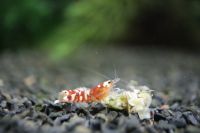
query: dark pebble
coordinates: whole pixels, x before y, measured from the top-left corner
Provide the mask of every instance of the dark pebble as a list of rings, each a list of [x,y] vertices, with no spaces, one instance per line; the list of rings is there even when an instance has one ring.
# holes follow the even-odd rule
[[[52,101],[46,100],[44,102],[48,107],[48,109],[52,110],[59,111],[63,109],[62,106],[62,104],[54,104]]]
[[[59,125],[63,123],[64,122],[68,121],[71,117],[73,115],[70,114],[66,114],[68,115],[65,115],[58,117],[54,120],[54,125]]]
[[[146,129],[148,133],[158,133],[158,131],[152,126],[147,126]]]
[[[171,124],[168,123],[168,121],[160,120],[157,126],[156,124],[156,126],[158,129],[162,129],[168,131],[174,130],[175,128],[175,126]]]
[[[26,108],[31,108],[33,104],[32,103],[32,102],[28,100],[23,103],[24,104]]]
[[[154,120],[157,121],[162,120],[166,120],[166,118],[163,114],[156,112],[154,115]]]
[[[114,130],[118,128],[117,123],[118,122],[112,121],[108,123],[107,124],[107,128],[110,128],[108,129]]]
[[[1,108],[0,109],[0,118],[3,117],[8,114],[8,113]]]
[[[44,104],[41,109],[41,111],[48,115],[50,114],[50,109],[48,105]]]
[[[169,116],[168,119],[167,119],[169,123],[174,125],[178,128],[183,128],[187,125],[186,121],[183,116],[182,112],[178,111],[177,112],[173,112],[172,116]]]
[[[78,117],[74,119],[74,117],[72,121],[71,119],[72,119],[71,117],[70,122],[68,126],[66,127],[67,131],[71,131],[76,130],[74,129],[78,126],[85,125],[87,125],[88,121],[84,120],[85,119],[81,119]]]
[[[87,119],[94,117],[92,115],[87,109],[82,108],[77,110],[77,114],[81,117],[85,117]]]
[[[126,120],[125,123],[127,132],[128,132],[140,127],[140,123],[138,118],[136,116],[132,116]]]
[[[63,112],[51,112],[49,115],[50,118],[54,120],[55,119],[58,117],[61,117],[63,114]]]
[[[111,111],[106,115],[109,120],[114,120],[118,115],[119,114],[115,111]]]
[[[76,104],[74,103],[64,103],[66,104],[62,105],[62,109],[68,112],[76,112],[78,108]]]
[[[171,110],[175,110],[180,106],[179,103],[175,102],[177,103],[175,103],[172,105],[170,107]]]
[[[7,106],[8,110],[15,110],[16,106],[16,104],[12,102],[7,102]]]
[[[185,118],[188,124],[191,124],[197,126],[199,123],[196,119],[192,113],[193,112],[184,112],[183,115]]]
[[[182,117],[180,118],[171,118],[173,119],[169,120],[169,123],[174,125],[178,128],[185,128],[187,124],[184,118]]]
[[[90,119],[89,122],[89,127],[94,130],[101,130],[101,128],[102,122],[98,119]]]
[[[6,108],[7,107],[7,103],[4,99],[0,104],[0,105],[2,108]]]
[[[115,124],[114,127],[112,124],[106,125],[108,124],[102,124],[102,125],[101,129],[102,133],[124,133],[125,132],[124,128],[115,128]]]
[[[105,110],[106,107],[102,104],[100,103],[96,103],[94,104],[90,104],[89,110],[92,115],[93,113],[93,115],[103,110]]]
[[[197,127],[192,126],[188,126],[186,129],[186,133],[199,133],[200,131],[200,129]]]

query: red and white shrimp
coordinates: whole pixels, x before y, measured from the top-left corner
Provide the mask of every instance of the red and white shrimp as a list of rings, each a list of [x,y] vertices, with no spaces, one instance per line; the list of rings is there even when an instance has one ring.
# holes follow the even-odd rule
[[[106,96],[107,97],[110,91],[120,79],[118,78],[117,78],[113,80],[110,80],[100,83],[96,86],[90,89],[84,88],[86,87],[82,87],[72,90],[64,90],[59,93],[59,98],[56,102],[62,103],[67,102],[95,102],[103,100]]]

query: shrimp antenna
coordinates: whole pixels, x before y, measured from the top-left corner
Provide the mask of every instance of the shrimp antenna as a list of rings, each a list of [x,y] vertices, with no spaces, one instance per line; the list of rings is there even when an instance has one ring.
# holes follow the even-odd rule
[[[115,64],[113,62],[114,74],[115,79],[119,79],[117,72],[117,70]],[[129,83],[128,82],[120,78],[120,82],[121,80],[125,85]]]
[[[103,74],[92,69],[91,69],[84,67],[79,67],[83,70],[86,70],[87,71],[98,75],[106,79],[111,79],[111,78]]]
[[[114,71],[114,76],[116,80],[118,78],[117,71],[114,63],[113,65]]]

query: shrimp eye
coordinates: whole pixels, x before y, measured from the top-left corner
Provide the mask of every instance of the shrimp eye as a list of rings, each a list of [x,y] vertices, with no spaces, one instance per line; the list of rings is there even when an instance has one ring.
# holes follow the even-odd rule
[[[111,81],[108,81],[108,84],[111,84]]]
[[[67,91],[62,91],[65,93],[67,93]]]
[[[113,83],[111,82],[113,81],[109,80],[103,83],[103,87],[108,87]]]

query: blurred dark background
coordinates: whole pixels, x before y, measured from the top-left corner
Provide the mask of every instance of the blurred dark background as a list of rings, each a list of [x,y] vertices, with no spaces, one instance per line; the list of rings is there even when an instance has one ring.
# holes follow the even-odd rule
[[[87,0],[37,0],[7,0],[1,2],[0,9],[0,47],[1,51],[6,50],[18,50],[29,48],[43,49],[50,51],[50,54],[59,58],[70,53],[84,44],[88,44],[96,46],[113,44],[117,45],[140,46],[160,47],[160,46],[172,49],[186,49],[192,51],[200,50],[200,0],[169,0],[165,1],[153,0],[150,1],[146,0],[103,0],[99,1]]]

